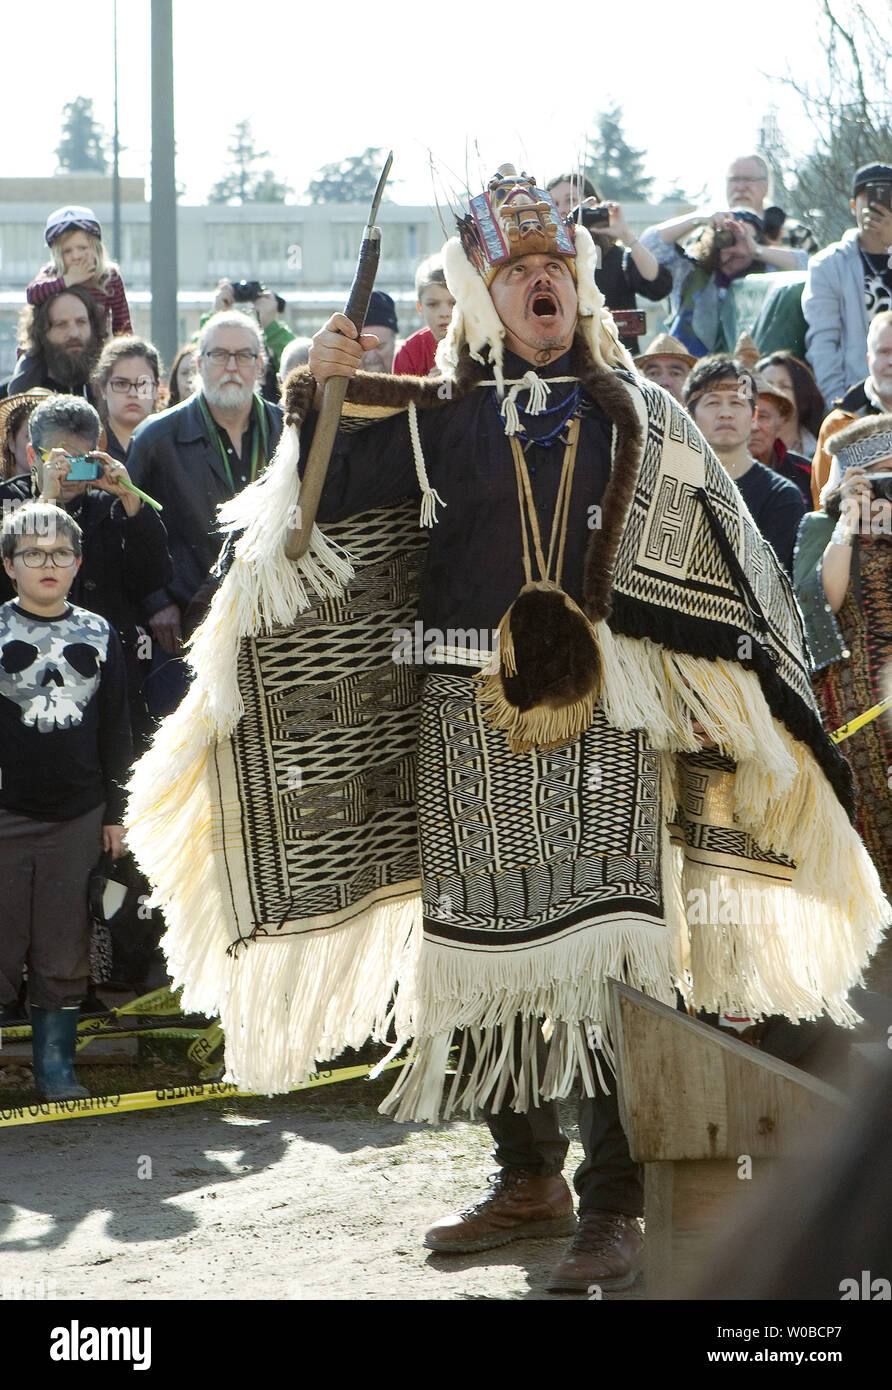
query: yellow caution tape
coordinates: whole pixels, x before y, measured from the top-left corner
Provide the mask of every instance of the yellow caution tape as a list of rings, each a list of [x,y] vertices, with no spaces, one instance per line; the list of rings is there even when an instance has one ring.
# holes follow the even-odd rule
[[[845,724],[831,734],[830,737],[833,742],[838,743],[846,739],[871,722],[892,707],[892,694],[880,702]]]
[[[169,1039],[193,1040],[199,1035],[197,1029],[171,1026],[167,1027],[150,1027],[125,1030],[120,1028],[114,1028],[108,1031],[93,1033],[78,1038],[75,1051],[80,1052],[92,1041],[96,1038],[114,1040],[132,1038]]]
[[[151,992],[114,1009],[113,1013],[117,1016],[136,1014],[156,1015],[182,1014],[181,999],[182,989],[172,991],[168,986]]]
[[[81,1100],[37,1103],[22,1106],[0,1107],[0,1127],[14,1127],[59,1120],[160,1108],[217,1099],[254,1097],[261,1093],[244,1092],[231,1083],[217,1082],[173,1087],[156,1090],[91,1097]],[[362,1065],[315,1073],[292,1090],[299,1091],[366,1077],[373,1067]],[[387,1064],[381,1071],[404,1065],[401,1059]]]
[[[156,1036],[177,1036],[197,1038],[203,1031],[195,1027],[179,1028],[175,1033],[170,1033],[151,1024],[137,1025],[128,1032],[122,1031],[114,1024],[114,1020],[135,1015],[154,1017],[183,1015],[180,1003],[181,990],[172,991],[168,988],[162,988],[140,997],[124,1005],[113,1008],[107,1013],[79,1018],[77,1025],[78,1047],[82,1046],[84,1036],[123,1037],[137,1035],[152,1036],[154,1027]],[[0,1030],[0,1046],[3,1040],[25,1040],[31,1037],[31,1024],[6,1026]],[[214,1020],[209,1028],[219,1027],[218,1021]]]
[[[222,1027],[218,1021],[214,1021],[209,1027],[199,1034],[187,1051],[187,1059],[196,1064],[205,1064],[211,1056],[224,1042],[224,1035]]]
[[[150,1037],[196,1039],[203,1036],[202,1031],[193,1026],[158,1025],[149,1021],[142,1025],[126,1022],[119,1024],[108,1018],[91,1018],[78,1025],[77,1044],[78,1051],[95,1038],[109,1038]],[[30,1024],[2,1027],[0,1043],[31,1040],[32,1033]]]

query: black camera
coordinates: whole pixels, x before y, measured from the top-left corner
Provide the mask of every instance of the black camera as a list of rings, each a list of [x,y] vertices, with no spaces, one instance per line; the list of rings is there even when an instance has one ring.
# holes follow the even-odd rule
[[[880,206],[892,212],[892,183],[887,181],[867,183],[864,187],[864,191],[868,205]]]
[[[763,210],[762,219],[763,227],[766,234],[770,237],[775,236],[782,228],[786,219],[786,213],[782,208],[775,206],[769,206]]]
[[[582,225],[588,230],[605,228],[609,226],[610,218],[610,210],[606,203],[588,205],[584,204],[572,209],[567,220],[574,223],[581,221]]]
[[[726,228],[722,228],[715,231],[713,239],[713,249],[718,251],[730,248],[735,244],[735,233],[731,230]]]
[[[892,471],[884,471],[884,472],[867,475],[872,490],[873,498],[877,500],[881,499],[892,502]]]
[[[258,281],[243,280],[236,282],[232,282],[233,297],[235,302],[254,302],[264,291],[264,286]]]

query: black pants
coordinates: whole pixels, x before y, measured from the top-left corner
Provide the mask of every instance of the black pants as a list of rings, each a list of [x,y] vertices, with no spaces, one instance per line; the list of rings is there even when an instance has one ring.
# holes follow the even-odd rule
[[[606,1095],[600,1092],[593,1098],[583,1096],[579,1103],[578,1122],[585,1158],[573,1177],[581,1211],[604,1210],[634,1216],[643,1215],[643,1181],[641,1167],[632,1160],[619,1117],[613,1077],[602,1062],[601,1071],[612,1092]],[[518,1113],[508,1108],[487,1115],[487,1123],[495,1143],[493,1158],[499,1167],[519,1169],[545,1176],[558,1175],[562,1170],[569,1142],[560,1126],[557,1102],[544,1102],[526,1112]],[[539,1074],[543,1075],[547,1056],[547,1046],[540,1036],[539,1051]]]
[[[87,991],[91,926],[88,908],[88,878],[101,853],[104,806],[74,819],[56,822],[41,822],[0,810],[0,1005],[13,1004],[19,992],[25,963],[28,967],[29,1002],[48,1011],[78,1004]]]

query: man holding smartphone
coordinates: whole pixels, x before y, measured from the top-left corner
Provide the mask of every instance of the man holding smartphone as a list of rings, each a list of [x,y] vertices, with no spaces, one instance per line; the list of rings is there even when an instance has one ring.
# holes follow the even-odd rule
[[[858,226],[814,257],[810,263],[801,305],[807,322],[806,355],[828,404],[833,403],[867,375],[866,339],[871,320],[879,313],[892,307],[892,164],[863,165],[855,174],[850,205]]]

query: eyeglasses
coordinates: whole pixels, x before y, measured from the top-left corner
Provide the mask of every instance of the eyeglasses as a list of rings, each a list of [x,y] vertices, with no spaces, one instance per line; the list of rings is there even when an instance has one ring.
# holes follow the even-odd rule
[[[227,365],[230,358],[234,358],[239,366],[247,366],[259,357],[259,353],[246,349],[242,349],[234,352],[219,348],[206,351],[203,355],[218,366]]]
[[[149,396],[156,388],[156,383],[153,377],[144,376],[134,380],[122,377],[111,377],[107,384],[112,391],[118,394],[129,394],[132,390],[139,396]]]
[[[50,561],[54,567],[67,568],[72,566],[77,558],[75,551],[69,548],[60,548],[52,551],[35,548],[13,552],[13,558],[21,558],[25,566],[29,568],[44,568]]]

